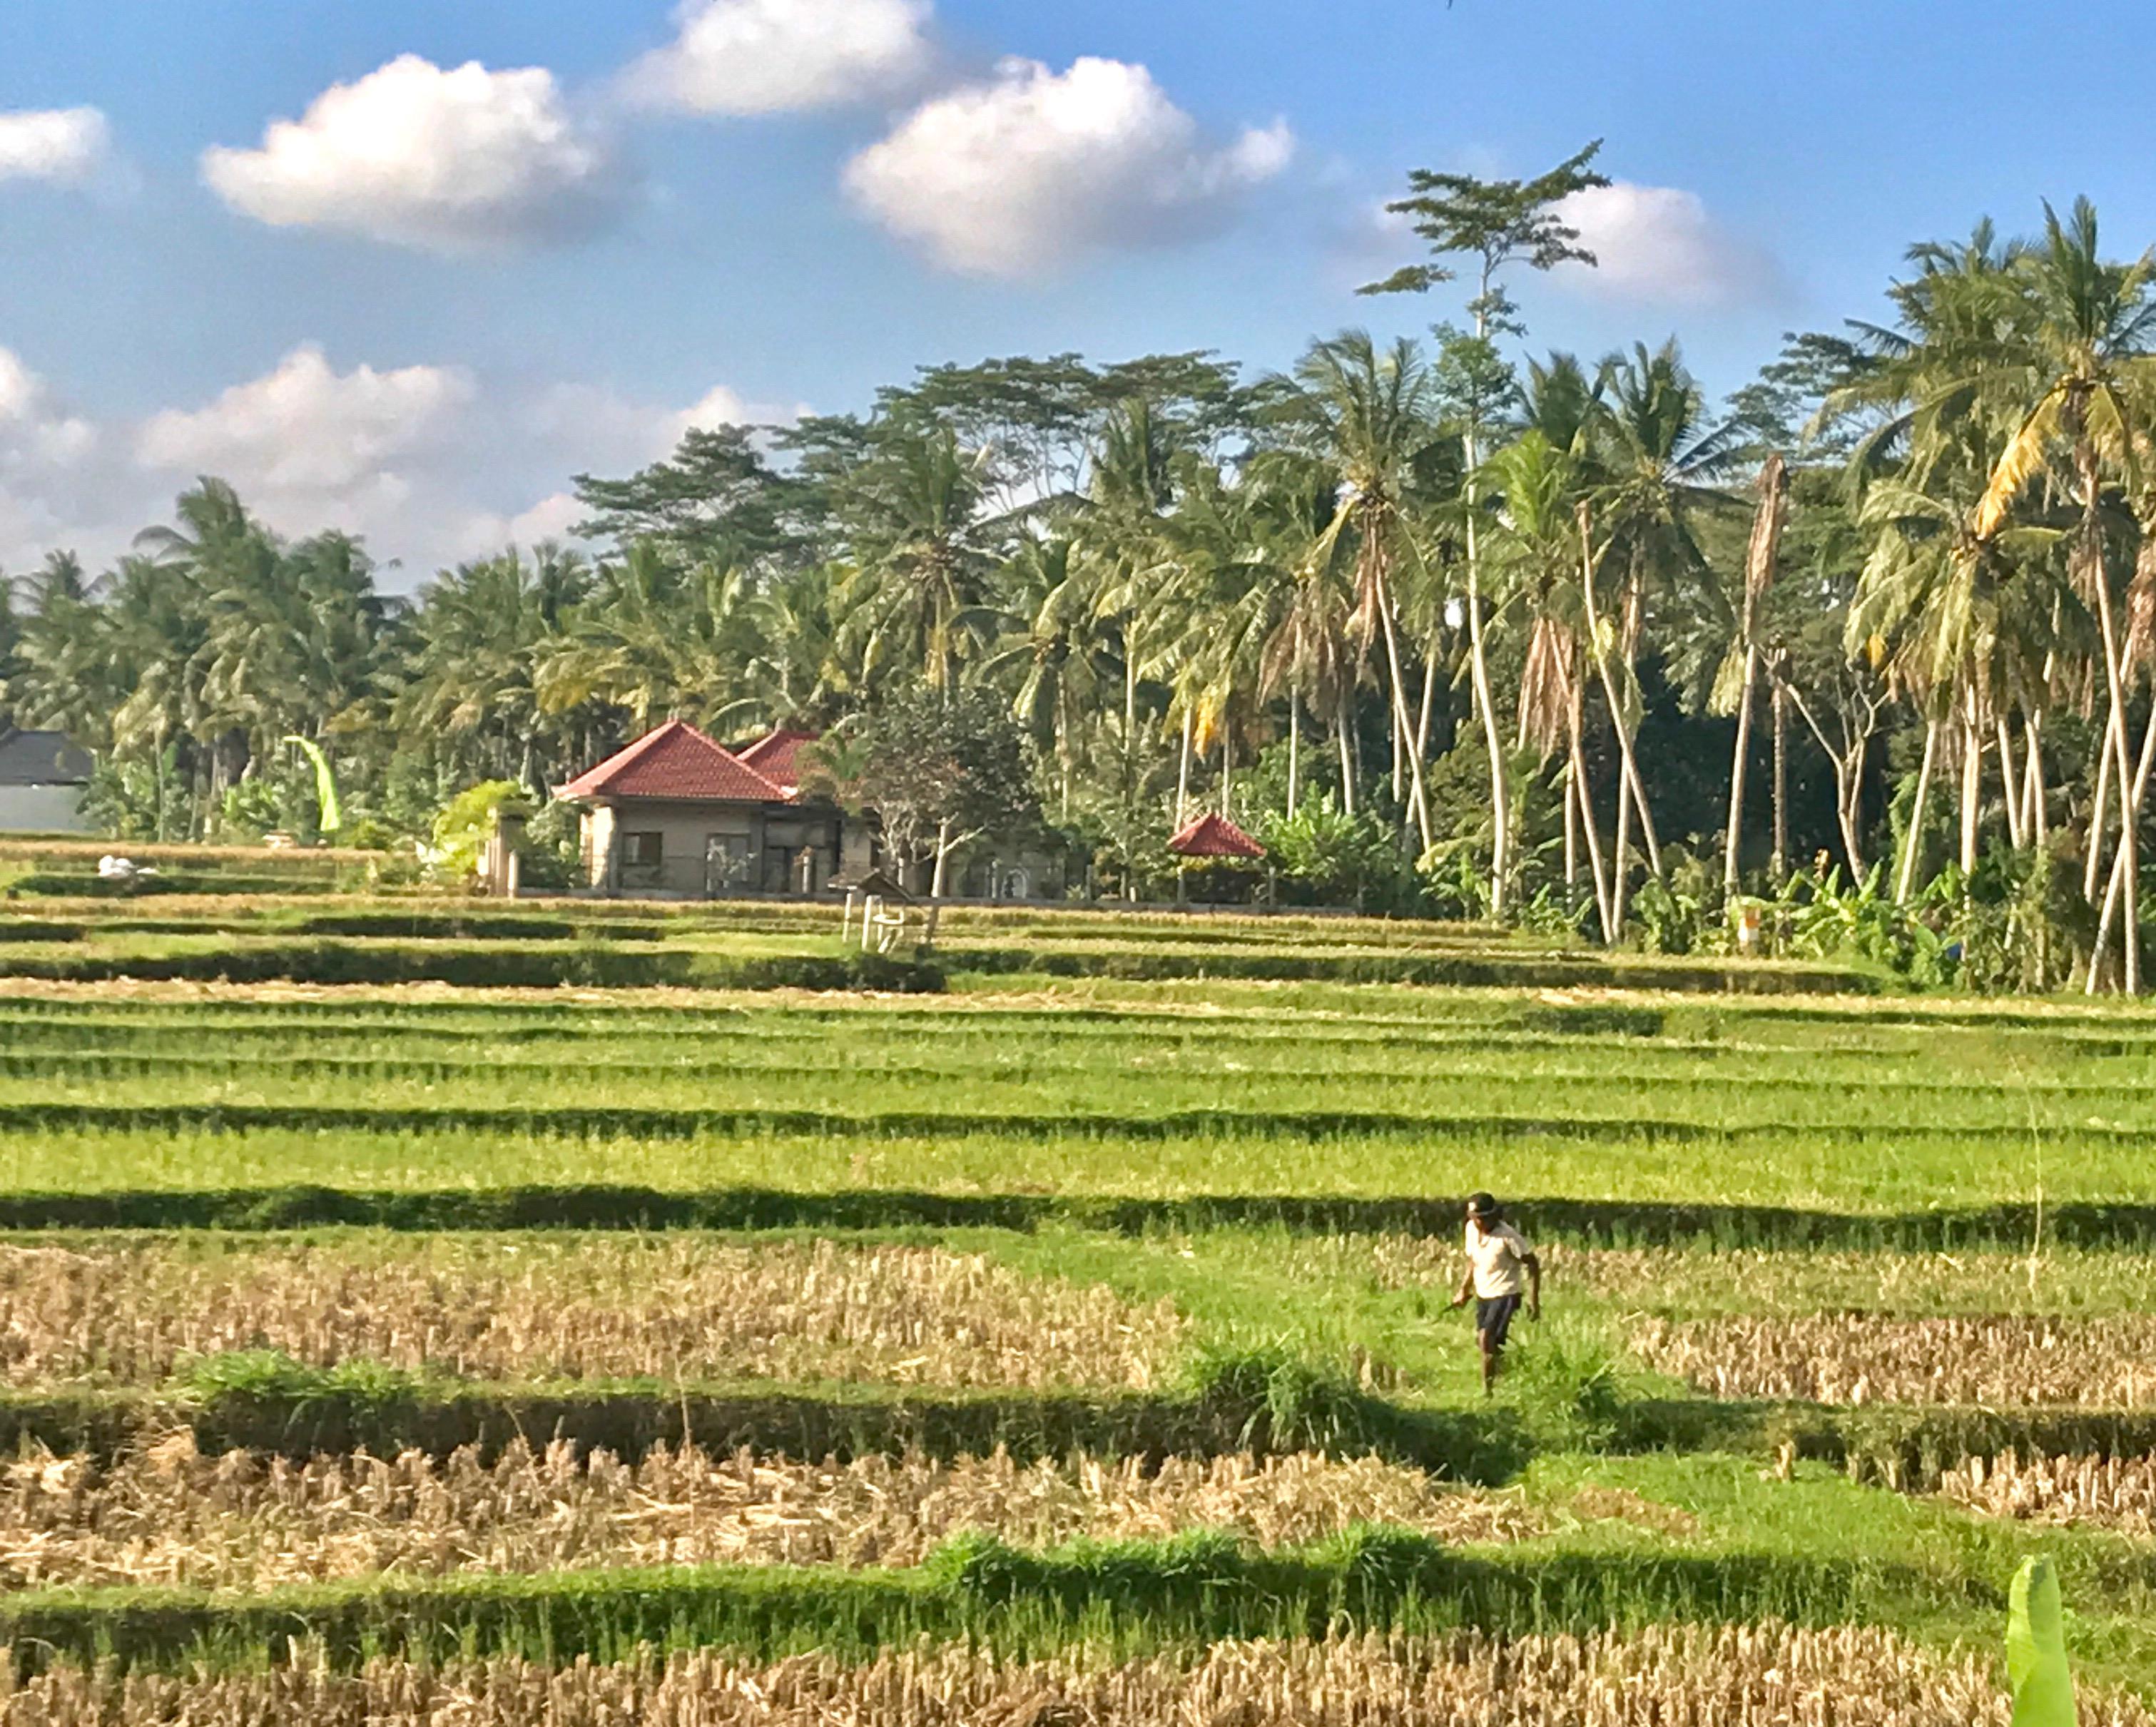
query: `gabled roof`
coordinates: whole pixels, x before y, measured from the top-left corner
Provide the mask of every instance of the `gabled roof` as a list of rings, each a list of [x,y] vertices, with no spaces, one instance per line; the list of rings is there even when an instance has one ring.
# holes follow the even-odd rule
[[[566,800],[624,797],[762,802],[790,801],[786,791],[694,726],[671,720],[561,787],[556,796]]]
[[[60,732],[53,730],[0,730],[0,786],[77,785],[88,782],[94,766],[90,756]]]
[[[1222,815],[1209,812],[1191,823],[1171,838],[1168,849],[1180,855],[1193,858],[1262,859],[1267,853],[1260,843]]]
[[[800,756],[803,749],[819,741],[819,733],[780,728],[734,752],[738,759],[783,788],[790,797],[798,791],[801,776]]]

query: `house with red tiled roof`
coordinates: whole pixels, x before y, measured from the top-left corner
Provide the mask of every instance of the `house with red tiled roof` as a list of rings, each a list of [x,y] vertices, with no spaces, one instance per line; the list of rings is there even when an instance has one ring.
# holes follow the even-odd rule
[[[684,897],[818,893],[844,870],[867,869],[873,851],[868,828],[827,799],[803,794],[801,756],[815,735],[781,730],[732,751],[685,721],[669,720],[562,787],[556,797],[579,806],[584,879],[596,891]]]

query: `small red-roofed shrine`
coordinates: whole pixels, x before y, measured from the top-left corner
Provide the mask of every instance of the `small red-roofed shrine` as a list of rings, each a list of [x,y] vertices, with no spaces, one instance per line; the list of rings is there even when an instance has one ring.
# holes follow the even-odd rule
[[[1262,861],[1267,854],[1264,846],[1224,815],[1209,812],[1190,823],[1168,841],[1168,849],[1182,858],[1195,860],[1224,860]]]

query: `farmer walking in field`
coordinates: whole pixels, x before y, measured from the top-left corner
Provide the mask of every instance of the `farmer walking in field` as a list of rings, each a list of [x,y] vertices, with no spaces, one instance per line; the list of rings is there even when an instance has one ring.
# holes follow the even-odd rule
[[[1541,1315],[1541,1270],[1537,1257],[1523,1235],[1504,1219],[1501,1207],[1491,1195],[1481,1191],[1472,1196],[1467,1204],[1465,1243],[1467,1270],[1451,1307],[1463,1307],[1471,1295],[1477,1302],[1476,1326],[1483,1386],[1487,1396],[1498,1374],[1511,1325],[1525,1294],[1529,1319],[1538,1322]]]

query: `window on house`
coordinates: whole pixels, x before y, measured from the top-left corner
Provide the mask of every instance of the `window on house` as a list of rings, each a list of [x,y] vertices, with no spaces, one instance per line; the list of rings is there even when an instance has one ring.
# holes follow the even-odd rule
[[[662,863],[662,834],[657,831],[625,832],[622,836],[620,857],[624,867],[657,869]]]

